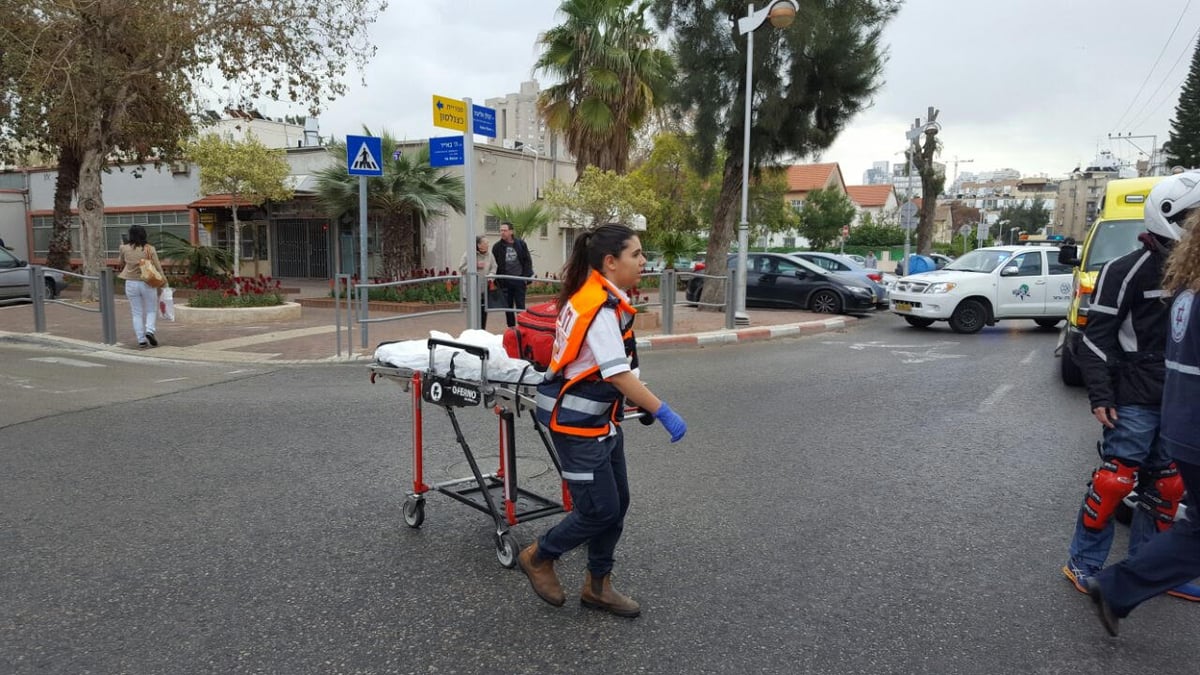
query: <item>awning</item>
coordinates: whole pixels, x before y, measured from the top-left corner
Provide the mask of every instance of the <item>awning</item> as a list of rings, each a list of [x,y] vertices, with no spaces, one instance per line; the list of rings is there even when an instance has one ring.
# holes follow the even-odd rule
[[[316,177],[308,174],[299,174],[297,175],[289,175],[285,177],[284,182],[286,186],[293,190],[293,192],[300,194],[311,195],[316,194],[318,181]]]
[[[217,193],[206,196],[187,205],[190,209],[211,208],[231,208],[231,193]],[[255,207],[257,205],[250,201],[243,198],[239,198],[236,204],[240,207]]]

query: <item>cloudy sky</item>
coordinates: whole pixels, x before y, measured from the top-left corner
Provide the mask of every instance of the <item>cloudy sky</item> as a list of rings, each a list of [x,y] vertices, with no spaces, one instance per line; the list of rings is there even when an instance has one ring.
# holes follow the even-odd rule
[[[890,57],[885,73],[886,82],[869,109],[852,120],[837,142],[817,160],[839,162],[848,184],[857,184],[872,161],[899,161],[907,128],[932,105],[940,109],[942,156],[952,174],[955,156],[961,173],[1012,167],[1025,175],[1061,176],[1107,149],[1128,162],[1143,156],[1133,144],[1148,152],[1150,139],[1110,140],[1110,134],[1154,135],[1163,143],[1200,27],[1200,1],[1170,0],[1136,3],[1129,0],[1011,0],[1001,3],[978,0],[909,0],[884,34]],[[431,124],[431,94],[482,100],[516,91],[521,81],[530,79],[537,35],[557,23],[558,0],[477,0],[467,3],[438,0],[393,0],[371,32],[379,53],[362,75],[366,86],[352,86],[348,95],[321,114],[322,134],[359,133],[362,124],[411,139],[448,134]],[[299,111],[263,106],[264,113],[275,115]]]

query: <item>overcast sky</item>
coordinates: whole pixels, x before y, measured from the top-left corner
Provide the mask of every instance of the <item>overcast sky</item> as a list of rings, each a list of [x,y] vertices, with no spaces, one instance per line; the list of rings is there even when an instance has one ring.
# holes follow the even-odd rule
[[[907,127],[931,105],[940,109],[942,156],[950,174],[957,155],[959,172],[977,172],[1009,167],[1028,175],[1062,176],[1107,149],[1132,162],[1140,153],[1130,142],[1109,140],[1109,134],[1157,135],[1159,145],[1164,141],[1200,26],[1200,0],[1159,0],[1137,3],[1127,0],[1011,0],[1001,3],[978,0],[909,0],[884,33],[889,55],[884,84],[870,108],[853,119],[836,143],[816,161],[838,161],[848,184],[858,184],[872,161],[899,161]],[[538,34],[557,23],[558,0],[474,0],[470,3],[422,0],[394,0],[371,32],[379,52],[350,91],[321,115],[321,132],[325,136],[359,132],[363,124],[409,139],[451,134],[431,124],[431,94],[473,98],[475,102],[517,91],[520,83],[530,78]],[[271,116],[300,111],[265,105],[262,110]],[[1148,153],[1149,138],[1132,141]]]

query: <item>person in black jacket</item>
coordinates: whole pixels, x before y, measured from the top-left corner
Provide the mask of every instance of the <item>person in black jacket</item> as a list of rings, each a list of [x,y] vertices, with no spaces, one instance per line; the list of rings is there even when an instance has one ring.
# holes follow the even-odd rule
[[[502,306],[511,310],[525,309],[526,286],[532,281],[533,273],[532,259],[528,247],[524,241],[515,237],[511,223],[504,222],[500,224],[500,239],[491,249],[496,262],[497,274],[524,277],[529,280],[513,279],[497,279],[497,286],[502,295]],[[512,327],[516,325],[516,311],[507,311],[505,315],[507,326]]]
[[[1092,413],[1102,426],[1101,465],[1093,473],[1079,513],[1063,573],[1079,592],[1088,593],[1088,580],[1102,569],[1111,548],[1114,527],[1111,518],[1122,501],[1137,487],[1138,503],[1131,526],[1129,551],[1132,556],[1152,535],[1169,527],[1184,493],[1183,482],[1159,438],[1160,416],[1165,368],[1164,358],[1170,306],[1162,284],[1165,262],[1181,233],[1177,222],[1188,210],[1200,204],[1200,172],[1167,177],[1150,191],[1145,207],[1146,232],[1138,236],[1143,247],[1103,265],[1095,285],[1078,360],[1087,387]],[[1200,601],[1200,586],[1188,583],[1167,592],[1179,597]]]
[[[1166,449],[1176,462],[1187,493],[1188,517],[1147,543],[1125,560],[1103,570],[1088,582],[1089,593],[1102,624],[1110,635],[1117,636],[1119,621],[1144,601],[1177,587],[1178,583],[1200,576],[1200,519],[1194,515],[1200,511],[1200,417],[1197,403],[1200,399],[1200,304],[1195,301],[1200,288],[1200,234],[1196,230],[1200,212],[1196,212],[1188,220],[1188,232],[1168,259],[1164,287],[1175,297],[1169,315],[1168,338],[1165,345],[1166,372],[1163,390],[1161,438]]]

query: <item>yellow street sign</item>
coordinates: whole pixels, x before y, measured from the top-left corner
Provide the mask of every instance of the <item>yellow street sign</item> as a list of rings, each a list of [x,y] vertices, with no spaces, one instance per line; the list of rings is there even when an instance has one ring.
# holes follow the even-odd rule
[[[466,109],[463,100],[454,99],[433,95],[432,100],[433,122],[435,126],[462,131],[466,131]]]

